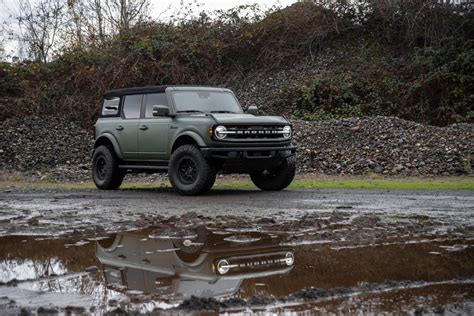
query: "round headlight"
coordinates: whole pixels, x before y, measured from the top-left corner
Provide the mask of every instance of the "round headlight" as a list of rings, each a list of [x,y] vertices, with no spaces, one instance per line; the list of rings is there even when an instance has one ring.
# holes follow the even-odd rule
[[[288,139],[289,138],[291,137],[292,133],[291,127],[289,126],[285,126],[283,129],[283,137]]]
[[[215,137],[220,140],[224,139],[227,135],[226,132],[227,130],[225,126],[217,126],[215,129]]]
[[[217,264],[217,271],[221,274],[225,274],[230,270],[228,261],[224,259],[222,260],[220,260]]]
[[[292,266],[294,263],[294,256],[292,252],[287,252],[289,253],[286,253],[285,257],[285,261],[288,266]]]

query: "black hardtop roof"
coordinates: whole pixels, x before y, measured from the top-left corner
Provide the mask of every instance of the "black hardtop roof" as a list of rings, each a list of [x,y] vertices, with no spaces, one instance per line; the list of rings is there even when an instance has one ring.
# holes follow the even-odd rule
[[[152,86],[138,87],[128,88],[109,90],[105,92],[104,97],[104,98],[115,97],[120,97],[124,95],[138,94],[147,93],[156,93],[165,92],[166,88],[170,86],[165,85],[161,85],[159,86]]]
[[[206,89],[225,90],[229,89],[221,88],[204,86],[194,85],[160,85],[158,86],[152,86],[136,87],[119,89],[109,90],[104,93],[104,98],[119,97],[126,95],[138,94],[151,93],[163,93],[168,88],[173,88],[180,89],[187,88]]]

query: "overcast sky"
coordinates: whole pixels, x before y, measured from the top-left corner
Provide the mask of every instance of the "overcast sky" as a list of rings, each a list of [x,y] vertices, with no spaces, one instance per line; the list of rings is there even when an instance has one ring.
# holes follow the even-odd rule
[[[287,6],[298,1],[294,0],[248,0],[196,0],[200,4],[199,11],[206,10],[204,11],[225,10],[241,5],[252,4],[258,3],[263,8],[268,8],[276,5]],[[150,0],[152,6],[151,17],[157,19],[157,18],[164,19],[180,8],[182,0]],[[18,0],[0,0],[0,24],[9,23],[13,27],[17,27],[16,21],[9,16],[15,15],[18,10]],[[3,44],[7,54],[16,51],[17,43],[14,41],[7,41]],[[6,34],[0,34],[0,40],[6,36]],[[184,3],[194,2],[192,0],[185,0]]]
[[[201,5],[201,9],[211,11],[221,9],[229,9],[241,5],[258,3],[261,7],[270,7],[276,4],[284,6],[297,2],[296,0],[246,0],[196,0]],[[150,0],[153,8],[151,16],[156,18],[159,13],[163,12],[166,8],[171,7],[172,10],[180,7],[182,0]],[[0,0],[0,21],[3,22],[8,19],[9,15],[17,11],[19,0]],[[193,2],[195,0],[185,0],[184,3]]]

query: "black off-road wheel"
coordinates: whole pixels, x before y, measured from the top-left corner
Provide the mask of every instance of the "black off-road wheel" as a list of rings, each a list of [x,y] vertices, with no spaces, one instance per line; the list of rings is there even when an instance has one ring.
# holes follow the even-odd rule
[[[177,192],[183,195],[196,195],[204,193],[211,189],[216,179],[216,168],[208,162],[197,147],[192,145],[183,145],[176,149],[172,155],[169,164],[169,178],[172,185]]]
[[[296,156],[291,156],[286,158],[280,166],[276,168],[268,170],[265,170],[253,173],[250,173],[251,180],[256,186],[262,190],[267,191],[279,191],[284,189],[290,185],[294,178],[296,169]]]
[[[119,161],[113,149],[109,146],[101,145],[94,150],[92,162],[92,174],[93,180],[97,188],[105,190],[114,190],[119,188],[123,181],[125,175],[125,171],[119,169],[118,165]]]

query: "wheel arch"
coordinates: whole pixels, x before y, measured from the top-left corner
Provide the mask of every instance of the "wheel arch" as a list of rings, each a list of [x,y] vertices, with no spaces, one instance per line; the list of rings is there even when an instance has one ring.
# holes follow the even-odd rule
[[[183,145],[189,144],[190,145],[194,145],[198,147],[206,146],[205,145],[205,144],[201,137],[196,133],[192,131],[188,131],[178,135],[175,139],[172,144],[170,153],[172,154],[177,148]]]
[[[113,148],[118,158],[123,159],[119,144],[118,143],[114,136],[110,134],[104,134],[97,138],[94,144],[94,149],[102,145],[111,145]]]

